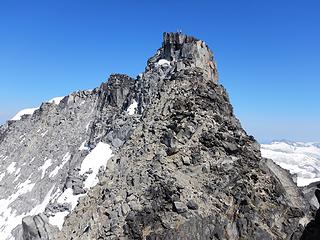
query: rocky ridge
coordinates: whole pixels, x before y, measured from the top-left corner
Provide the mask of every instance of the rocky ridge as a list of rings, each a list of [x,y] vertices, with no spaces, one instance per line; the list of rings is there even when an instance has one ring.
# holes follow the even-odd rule
[[[18,121],[11,121],[0,127],[0,174],[5,174],[1,182],[0,220],[13,215],[17,221],[22,221],[21,225],[3,223],[0,228],[18,239],[299,239],[305,226],[312,218],[309,204],[293,182],[289,173],[267,159],[261,157],[259,146],[252,136],[248,136],[234,115],[227,93],[218,81],[217,67],[211,51],[203,41],[178,33],[164,33],[162,47],[148,61],[145,71],[135,79],[121,74],[111,75],[108,81],[92,91],[84,91],[71,94],[58,103],[45,103],[32,115],[24,116]],[[102,160],[100,170],[92,165],[86,168],[87,160]],[[11,209],[8,213],[1,205]],[[11,188],[10,183],[17,181]]]

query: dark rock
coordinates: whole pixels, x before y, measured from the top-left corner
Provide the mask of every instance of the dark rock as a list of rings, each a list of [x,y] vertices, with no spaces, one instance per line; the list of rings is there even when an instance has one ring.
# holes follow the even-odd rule
[[[195,201],[191,199],[191,201],[190,199],[187,203],[187,207],[192,210],[197,210],[198,209],[198,205]]]

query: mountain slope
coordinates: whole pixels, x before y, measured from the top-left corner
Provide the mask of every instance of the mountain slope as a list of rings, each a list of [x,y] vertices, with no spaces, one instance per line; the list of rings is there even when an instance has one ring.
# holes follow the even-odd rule
[[[0,128],[0,153],[1,159],[0,174],[5,174],[1,181],[1,194],[0,225],[4,238],[8,238],[12,235],[18,239],[298,239],[301,235],[303,227],[310,219],[309,205],[293,182],[289,173],[271,161],[261,157],[258,143],[244,131],[235,116],[226,91],[218,82],[217,68],[211,51],[203,41],[178,33],[165,33],[162,46],[153,57],[149,59],[144,73],[134,79],[122,74],[111,75],[108,81],[92,91],[84,91],[71,94],[58,103],[45,103],[31,115],[22,116],[21,120],[8,122]]]
[[[308,205],[292,181],[289,174],[283,170],[284,175],[278,176],[277,166],[270,165],[260,157],[259,146],[254,139],[246,134],[235,117],[224,88],[218,84],[215,64],[210,51],[202,41],[180,35],[165,35],[163,45],[156,55],[149,60],[146,71],[137,82],[137,92],[141,91],[140,85],[152,85],[152,90],[148,95],[150,100],[146,103],[140,122],[119,153],[114,156],[108,163],[107,169],[99,185],[93,188],[88,196],[80,200],[80,204],[68,218],[59,236],[63,239],[115,239],[119,238],[132,239],[288,239],[297,239],[300,235],[301,225],[308,220]],[[170,65],[159,68],[158,62],[162,59],[170,60]],[[198,46],[209,53],[202,55],[197,50]],[[196,64],[200,59],[208,64]],[[296,190],[287,189],[288,184]],[[138,97],[139,106],[142,99]]]

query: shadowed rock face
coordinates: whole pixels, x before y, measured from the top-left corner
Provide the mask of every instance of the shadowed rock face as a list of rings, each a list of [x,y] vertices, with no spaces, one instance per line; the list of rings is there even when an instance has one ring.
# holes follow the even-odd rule
[[[308,224],[305,228],[303,234],[301,238],[301,240],[315,240],[320,239],[320,207],[315,213],[314,219],[308,223]],[[320,184],[318,183],[317,187],[315,190],[315,195],[318,202],[320,205]]]
[[[287,172],[272,162],[261,157],[259,146],[252,136],[248,136],[235,116],[226,91],[218,82],[217,68],[211,51],[203,41],[178,33],[164,33],[162,47],[148,61],[145,71],[135,79],[121,74],[112,75],[107,82],[92,91],[73,93],[62,100],[58,105],[44,104],[31,116],[25,116],[19,121],[9,122],[0,128],[0,155],[3,163],[0,170],[6,170],[13,161],[20,166],[25,162],[29,165],[19,170],[24,174],[18,183],[26,185],[35,184],[30,191],[19,195],[19,200],[7,204],[24,217],[23,224],[15,228],[12,234],[23,239],[39,239],[39,234],[47,239],[299,239],[304,225],[310,220],[309,206]],[[83,162],[101,142],[109,145],[114,156],[108,160],[105,171],[102,166],[98,175],[100,182],[90,189],[83,186],[91,171],[82,174]],[[60,230],[51,225],[56,216],[66,212],[68,216]],[[11,199],[17,186],[9,188],[5,189],[0,198]],[[69,191],[79,202],[77,206],[70,202],[61,200]],[[17,177],[12,174],[4,180],[7,185]],[[38,205],[45,202],[45,208],[41,211],[32,210]],[[27,198],[32,196],[37,200],[25,204]],[[43,166],[47,159],[52,159],[48,168]],[[60,167],[57,175],[51,174],[56,167]],[[26,138],[20,143],[19,139],[22,134]]]

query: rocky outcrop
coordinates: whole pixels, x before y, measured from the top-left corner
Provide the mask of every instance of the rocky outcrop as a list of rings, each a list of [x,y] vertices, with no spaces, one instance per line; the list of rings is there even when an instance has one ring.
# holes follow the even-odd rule
[[[204,41],[179,33],[164,33],[162,47],[148,60],[146,70],[135,79],[122,74],[111,75],[109,80],[94,90],[74,93],[64,98],[59,104],[45,103],[30,116],[25,116],[19,121],[10,121],[0,128],[0,145],[1,171],[5,171],[0,202],[7,208],[12,208],[18,221],[24,219],[22,225],[3,225],[6,233],[14,227],[13,235],[25,239],[36,239],[43,236],[48,239],[299,239],[304,226],[310,217],[309,206],[287,172],[271,162],[261,157],[259,145],[252,136],[248,136],[235,116],[226,91],[219,83],[217,69],[212,53]],[[12,188],[8,187],[10,182],[16,182]],[[3,211],[3,215],[12,213]]]
[[[304,230],[301,240],[316,240],[320,239],[320,208],[315,212],[314,219],[308,223]],[[319,183],[316,187],[315,192],[314,192],[319,206],[320,200],[320,185]]]
[[[54,239],[54,237],[58,230],[58,228],[53,226],[48,223],[48,218],[42,213],[35,216],[30,216],[23,218],[22,223],[22,227],[23,231],[22,235],[22,239],[27,240],[47,240]]]

